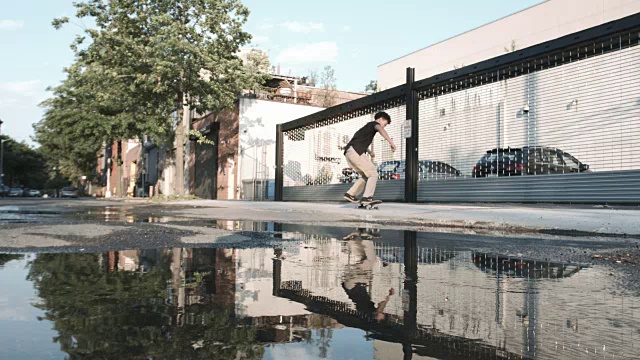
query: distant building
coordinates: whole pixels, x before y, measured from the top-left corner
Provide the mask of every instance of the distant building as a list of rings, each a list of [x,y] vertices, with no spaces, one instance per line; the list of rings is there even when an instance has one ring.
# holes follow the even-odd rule
[[[384,90],[404,83],[406,78],[406,67],[416,68],[416,79],[422,79],[501,55],[513,48],[522,49],[640,12],[640,0],[549,0],[466,32],[416,51],[378,66],[377,84],[379,89]],[[413,37],[416,47],[423,45],[419,43],[420,36]]]

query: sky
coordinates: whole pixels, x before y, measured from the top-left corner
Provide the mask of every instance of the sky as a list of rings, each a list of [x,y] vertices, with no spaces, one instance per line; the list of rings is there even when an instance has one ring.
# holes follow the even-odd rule
[[[396,2],[385,0],[325,0],[321,1],[261,0],[243,0],[251,13],[245,29],[254,36],[252,46],[267,51],[272,65],[280,64],[281,75],[306,76],[311,69],[320,71],[327,65],[334,67],[338,90],[364,91],[365,86],[376,78],[377,66],[394,59],[542,2],[538,0],[456,0],[446,1],[424,0],[404,0]],[[40,120],[43,110],[39,104],[49,96],[48,87],[57,85],[64,77],[63,69],[72,63],[73,55],[69,45],[82,28],[69,23],[61,30],[55,30],[50,24],[55,17],[75,15],[71,0],[0,0],[0,104],[0,118],[3,122],[2,133],[34,145],[32,125]]]

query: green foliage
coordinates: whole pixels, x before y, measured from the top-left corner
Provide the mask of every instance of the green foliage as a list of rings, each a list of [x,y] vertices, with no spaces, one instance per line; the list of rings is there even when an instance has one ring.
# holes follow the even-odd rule
[[[36,127],[36,139],[51,156],[58,161],[65,176],[71,177],[87,173],[90,166],[95,167],[97,153],[101,144],[117,140],[137,138],[147,135],[159,142],[170,142],[176,131],[176,118],[180,120],[183,102],[199,113],[216,112],[233,105],[237,95],[242,89],[256,87],[264,78],[264,74],[247,70],[237,55],[241,46],[247,44],[252,37],[242,29],[250,12],[237,0],[87,0],[74,3],[77,18],[92,20],[96,27],[85,29],[70,46],[75,54],[75,63],[66,70],[67,79],[54,89],[52,98],[44,102],[45,116]],[[70,21],[66,17],[53,20],[53,26],[58,29]]]
[[[326,107],[330,107],[335,105],[336,99],[336,95],[335,91],[337,88],[335,74],[335,70],[330,66],[325,66],[324,70],[320,77],[321,86],[324,91],[321,98],[321,106]]]
[[[242,45],[247,44],[252,37],[241,29],[250,13],[238,0],[158,0],[154,1],[136,0],[92,0],[75,3],[78,18],[90,18],[95,21],[97,29],[85,29],[85,34],[92,42],[87,48],[76,50],[77,59],[80,64],[99,66],[95,78],[108,88],[112,88],[112,81],[119,79],[118,83],[136,108],[148,106],[149,101],[162,105],[159,109],[154,107],[146,108],[148,114],[168,116],[167,110],[174,108],[182,99],[181,94],[188,94],[187,103],[201,113],[223,109],[232,104],[237,93],[251,77],[243,70],[241,61],[236,55]],[[106,95],[118,95],[109,90]],[[162,121],[160,127],[165,125]]]
[[[365,88],[365,92],[370,93],[376,93],[377,91],[377,81],[375,80],[371,80],[369,84],[367,84]]]
[[[195,130],[190,130],[188,133],[189,136],[192,136],[197,138],[196,142],[199,144],[215,145],[214,141],[207,138],[199,131]]]
[[[234,317],[232,306],[215,305],[209,302],[199,303],[179,307],[166,285],[172,283],[171,261],[166,253],[160,255],[157,263],[149,259],[150,270],[144,273],[123,271],[116,268],[109,272],[107,254],[70,253],[66,254],[38,254],[30,264],[28,279],[33,282],[40,301],[35,306],[45,311],[43,319],[53,323],[53,329],[59,334],[53,339],[71,359],[235,359],[239,352],[259,359],[263,351],[261,346],[257,345],[255,330],[239,326]],[[114,257],[119,257],[116,251]]]
[[[39,150],[34,149],[24,142],[17,142],[7,136],[0,137],[4,142],[4,161],[3,165],[4,169],[4,181],[5,185],[14,186],[20,185],[29,188],[43,189],[47,183],[48,177],[48,170],[44,154]]]
[[[11,261],[18,260],[24,258],[24,255],[18,254],[0,254],[0,268],[1,268]]]
[[[246,60],[244,63],[245,67],[250,74],[257,75],[261,74],[265,75],[269,72],[270,64],[268,54],[260,50],[256,49],[251,49],[246,56]],[[257,79],[260,83],[266,80],[266,76],[264,79]]]

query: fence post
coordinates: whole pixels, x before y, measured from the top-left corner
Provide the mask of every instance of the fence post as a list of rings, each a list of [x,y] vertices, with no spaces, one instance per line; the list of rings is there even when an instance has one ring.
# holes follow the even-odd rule
[[[406,90],[406,121],[404,127],[404,136],[406,139],[406,152],[405,156],[406,162],[405,175],[405,193],[404,198],[405,202],[412,203],[417,202],[418,182],[419,173],[418,168],[419,164],[418,155],[418,96],[417,92],[414,88],[415,76],[415,68],[407,67]]]
[[[276,156],[275,167],[276,165],[275,174],[275,188],[274,201],[283,201],[283,151],[283,134],[281,124],[276,125]]]
[[[402,300],[404,315],[404,320],[405,336],[412,340],[416,336],[417,328],[417,292],[418,270],[418,258],[417,235],[416,231],[404,231],[404,263],[405,277],[403,289]],[[411,346],[403,347],[405,352],[405,358],[412,358],[406,356],[411,354]]]

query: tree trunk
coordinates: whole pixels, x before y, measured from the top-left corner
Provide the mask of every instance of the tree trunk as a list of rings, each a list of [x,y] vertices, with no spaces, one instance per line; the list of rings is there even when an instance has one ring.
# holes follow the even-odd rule
[[[183,106],[178,111],[178,122],[176,126],[176,136],[175,140],[176,144],[175,163],[175,186],[177,195],[185,195],[185,134],[187,133],[190,126],[190,110],[183,96],[182,99]]]
[[[116,196],[121,197],[122,197],[122,145],[122,141],[117,141],[116,152]]]

